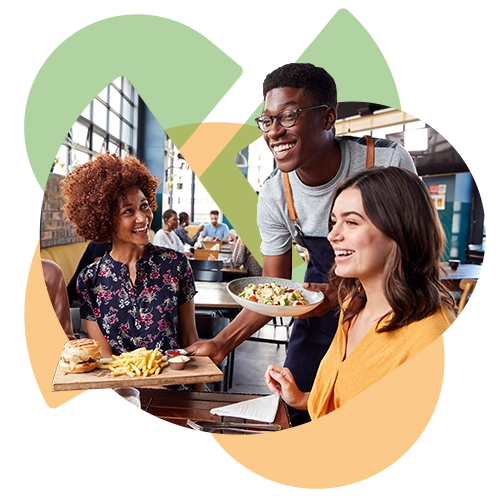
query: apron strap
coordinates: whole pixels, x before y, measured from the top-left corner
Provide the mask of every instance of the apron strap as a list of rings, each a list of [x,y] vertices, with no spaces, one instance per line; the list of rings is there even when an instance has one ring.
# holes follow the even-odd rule
[[[365,135],[366,145],[367,143],[366,162],[366,168],[370,168],[374,166],[374,140],[372,136]]]
[[[297,219],[297,217],[294,205],[292,192],[288,172],[282,172],[283,179],[285,192],[287,205],[290,216],[292,221],[295,222]],[[370,168],[374,166],[374,140],[372,136],[364,135],[367,144],[366,161],[366,168]]]
[[[292,192],[289,177],[287,172],[282,172],[283,179],[285,192],[287,205],[290,216],[292,221],[295,222],[297,219],[296,211],[294,206]]]

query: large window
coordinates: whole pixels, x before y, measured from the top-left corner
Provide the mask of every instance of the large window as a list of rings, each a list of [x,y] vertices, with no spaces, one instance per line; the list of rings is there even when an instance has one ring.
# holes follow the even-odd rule
[[[83,164],[97,154],[108,150],[113,153],[124,157],[129,154],[134,156],[137,146],[138,95],[126,77],[118,77],[98,94],[98,95],[85,109],[72,127],[64,141],[57,155],[58,161],[54,164],[53,172],[65,175],[70,170],[78,165]]]
[[[184,212],[188,213],[193,223],[205,223],[210,221],[210,211],[214,209],[219,209],[208,192],[182,157],[172,141],[168,138],[167,143],[168,159],[163,186],[163,211],[169,208],[173,208],[177,213]]]

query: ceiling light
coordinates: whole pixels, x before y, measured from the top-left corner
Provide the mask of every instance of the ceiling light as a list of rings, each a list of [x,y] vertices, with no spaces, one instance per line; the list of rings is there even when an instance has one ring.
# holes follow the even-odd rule
[[[238,167],[239,168],[246,168],[248,165],[248,163],[246,159],[241,153],[242,152],[238,152],[235,156],[234,161]]]

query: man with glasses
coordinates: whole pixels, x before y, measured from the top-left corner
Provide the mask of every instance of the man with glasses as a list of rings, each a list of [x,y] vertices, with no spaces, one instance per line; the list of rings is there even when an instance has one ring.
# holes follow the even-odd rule
[[[308,250],[309,258],[305,279],[310,290],[322,290],[325,294],[325,301],[308,315],[295,321],[289,344],[285,364],[291,371],[301,391],[308,392],[311,388],[320,362],[331,343],[337,327],[336,291],[328,284],[328,273],[334,262],[333,251],[327,239],[333,193],[339,182],[355,172],[370,166],[400,166],[416,173],[415,167],[408,152],[398,144],[387,140],[375,139],[370,147],[369,138],[335,137],[335,124],[337,113],[337,94],[335,81],[324,69],[303,63],[292,63],[279,68],[268,75],[263,84],[264,106],[262,114],[256,121],[275,159],[277,168],[264,183],[258,200],[258,223],[262,238],[263,276],[290,278],[292,269],[292,247],[294,241]],[[206,344],[200,342],[187,351],[201,355],[209,355],[217,363],[234,348],[266,324],[270,319],[244,309],[217,337]],[[290,408],[291,423],[296,426],[309,420],[308,412],[298,412]],[[371,146],[374,159],[366,155]]]

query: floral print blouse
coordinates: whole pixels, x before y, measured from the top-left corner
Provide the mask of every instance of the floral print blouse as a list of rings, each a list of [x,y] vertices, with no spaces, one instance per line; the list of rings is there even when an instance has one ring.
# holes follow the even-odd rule
[[[157,348],[164,353],[168,350],[180,348],[178,338],[178,307],[192,299],[196,293],[192,269],[186,257],[178,252],[149,244],[145,253],[136,264],[136,283],[132,284],[127,266],[120,262],[113,260],[107,252],[100,260],[89,265],[78,275],[77,288],[80,304],[80,315],[82,319],[97,322],[103,334],[108,341],[114,354],[118,355],[142,347],[149,349]]]

